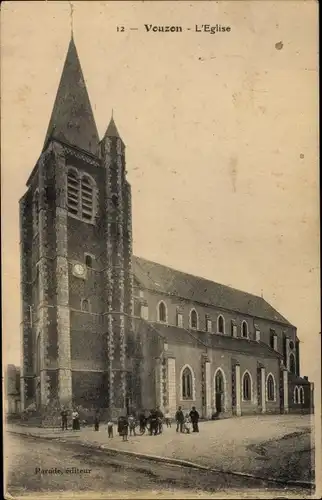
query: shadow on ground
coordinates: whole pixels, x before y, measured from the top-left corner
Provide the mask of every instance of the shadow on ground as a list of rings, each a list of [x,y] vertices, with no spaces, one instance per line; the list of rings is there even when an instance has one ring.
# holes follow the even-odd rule
[[[312,448],[310,428],[307,428],[300,431],[287,434],[281,438],[268,441],[257,445],[253,444],[246,448],[252,453],[251,458],[254,463],[254,474],[262,476],[265,475],[278,480],[285,481],[307,481],[314,482],[315,478],[314,465],[314,445]]]

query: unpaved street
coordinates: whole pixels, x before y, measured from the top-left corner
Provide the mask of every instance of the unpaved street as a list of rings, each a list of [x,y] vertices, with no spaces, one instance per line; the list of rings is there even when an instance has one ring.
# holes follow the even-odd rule
[[[77,444],[64,444],[37,438],[9,435],[6,444],[6,454],[8,458],[7,491],[14,497],[26,495],[33,493],[82,492],[93,492],[104,493],[111,497],[121,493],[123,498],[134,494],[142,496],[153,495],[166,497],[184,494],[186,498],[200,494],[217,494],[221,497],[228,493],[232,494],[241,489],[251,489],[254,496],[258,489],[265,490],[270,489],[278,490],[279,496],[287,493],[284,489],[275,485],[267,485],[261,481],[248,479],[226,474],[219,474],[153,462],[120,455],[110,455],[104,451],[87,449]],[[52,470],[48,473],[36,473],[37,468]]]

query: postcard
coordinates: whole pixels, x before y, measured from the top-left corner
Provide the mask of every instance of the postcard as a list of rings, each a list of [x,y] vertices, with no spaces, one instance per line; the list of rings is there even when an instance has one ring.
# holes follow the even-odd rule
[[[2,156],[3,423],[4,427],[5,498],[321,498],[321,400],[318,130],[318,7],[315,1],[268,1],[4,2],[2,6],[1,82]]]

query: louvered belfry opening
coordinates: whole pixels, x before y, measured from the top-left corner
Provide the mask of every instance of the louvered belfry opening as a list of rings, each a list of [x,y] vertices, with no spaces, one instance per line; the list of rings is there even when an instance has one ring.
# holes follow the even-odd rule
[[[69,213],[74,215],[78,215],[79,205],[79,181],[77,173],[73,170],[69,170],[68,173],[68,190],[67,188],[68,194],[68,209]]]
[[[86,220],[92,220],[93,214],[93,189],[91,181],[88,176],[83,176],[81,180],[81,217]]]
[[[93,182],[89,176],[85,175],[80,176],[79,172],[74,169],[69,169],[67,180],[67,202],[69,214],[73,215],[83,220],[83,221],[92,222],[94,214],[94,189]]]

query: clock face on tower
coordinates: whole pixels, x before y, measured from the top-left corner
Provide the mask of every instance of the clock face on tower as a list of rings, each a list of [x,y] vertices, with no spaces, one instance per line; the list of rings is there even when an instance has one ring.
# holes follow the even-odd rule
[[[77,263],[78,264],[75,264],[73,268],[74,274],[80,277],[83,277],[85,274],[85,266],[81,264]]]

